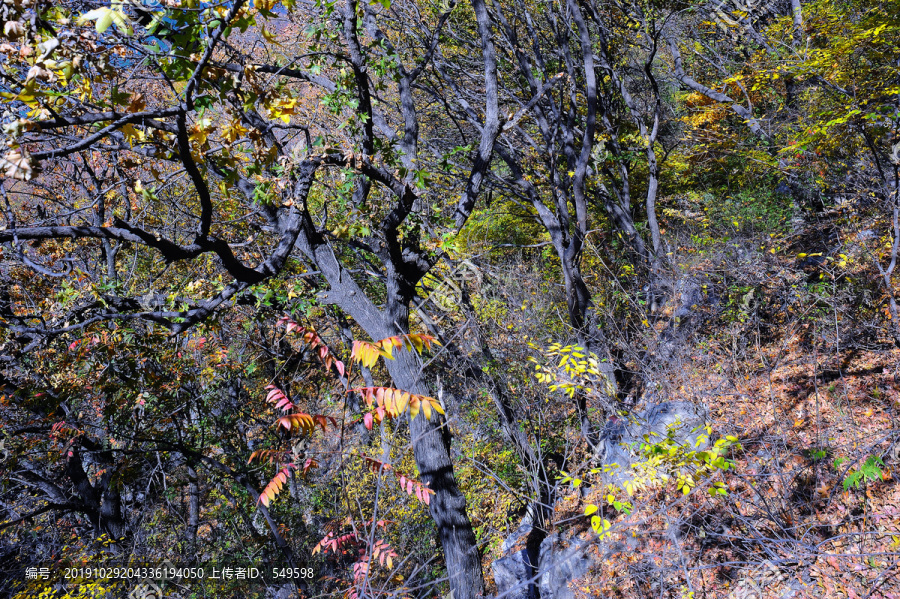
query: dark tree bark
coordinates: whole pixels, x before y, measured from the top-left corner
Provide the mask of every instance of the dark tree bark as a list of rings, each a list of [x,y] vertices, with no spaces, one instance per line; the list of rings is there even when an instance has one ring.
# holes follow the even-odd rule
[[[196,544],[199,525],[200,499],[200,488],[197,473],[193,466],[189,464],[186,468],[188,477],[188,508],[187,527],[185,532],[185,536],[189,546],[194,547]]]
[[[455,480],[450,449],[450,434],[443,419],[436,417],[429,421],[420,416],[410,421],[410,431],[415,459],[421,478],[435,493],[430,502],[430,510],[440,536],[454,597],[473,599],[484,591],[480,556],[471,524],[466,513],[466,501]],[[331,288],[320,297],[322,301],[335,304],[343,310],[374,340],[409,332],[408,309],[415,283],[404,274],[408,270],[394,263],[388,267],[387,302],[383,310],[376,307],[337,260],[330,245],[313,230],[311,221],[307,221],[307,227],[298,242],[298,247],[320,270]],[[401,350],[386,365],[395,387],[417,394],[432,395],[432,391],[422,379],[422,361],[416,354]]]
[[[414,222],[430,219],[427,193],[418,191],[415,174],[455,147],[471,145],[477,149],[464,168],[465,183],[447,206],[458,227],[465,224],[487,179],[501,127],[494,22],[484,0],[472,0],[480,52],[472,57],[485,92],[474,102],[467,102],[465,92],[434,105],[429,94],[435,90],[434,63],[438,58],[452,6],[436,18],[431,31],[426,23],[401,37],[380,30],[388,14],[352,0],[342,0],[327,10],[304,5],[296,12],[336,29],[336,36],[322,41],[325,53],[348,73],[338,81],[307,68],[315,60],[300,56],[292,65],[258,64],[242,50],[221,42],[246,2],[238,0],[230,4],[216,26],[203,32],[203,42],[176,99],[151,98],[162,105],[133,112],[101,111],[86,105],[61,109],[29,130],[20,141],[31,150],[31,163],[78,183],[63,187],[61,208],[25,223],[7,203],[7,222],[0,240],[17,248],[23,262],[30,260],[28,250],[45,240],[81,240],[80,258],[89,263],[93,251],[96,280],[121,280],[122,255],[161,260],[163,273],[172,265],[211,257],[225,287],[209,298],[173,297],[168,289],[155,289],[139,298],[110,293],[43,320],[13,316],[4,322],[26,352],[60,335],[81,333],[96,323],[118,320],[146,320],[182,334],[251,288],[279,274],[292,256],[301,258],[326,288],[320,300],[335,304],[373,340],[409,332],[409,308],[417,284],[440,257],[419,241]],[[484,591],[480,558],[463,496],[453,476],[449,429],[440,417],[430,421],[420,417],[410,421],[413,450],[422,479],[435,491],[430,508],[441,538],[454,599],[473,599]],[[334,134],[333,114],[300,125],[298,117],[286,127],[276,118],[266,118],[262,93],[251,92],[253,73],[264,73],[280,85],[309,84],[327,94],[340,92],[336,114],[347,120],[348,128]],[[372,218],[371,233],[348,241],[331,235],[328,223],[328,187],[309,202],[317,175],[327,178],[329,169],[347,169],[353,181],[352,204]],[[245,139],[255,150],[253,165],[234,160],[229,148],[201,149],[192,137],[198,123],[198,98],[205,95],[250,131]],[[125,156],[170,165],[186,184],[185,198],[171,197],[165,202],[130,183],[118,205],[111,203],[105,181],[134,181]],[[69,465],[83,502],[97,511],[96,522],[117,530],[120,499],[114,489],[94,489],[74,461]],[[224,195],[241,196],[247,213],[240,217],[268,236],[255,263],[240,248],[245,244],[246,230],[238,238],[218,204]],[[454,138],[423,138],[422,110],[429,120],[444,118],[450,104],[459,101],[473,110],[472,121]],[[387,365],[395,387],[429,395],[428,376],[418,355],[403,354]],[[366,251],[366,267],[378,270],[385,286],[373,293],[368,279],[365,290],[354,280],[356,251]],[[197,538],[199,484],[189,470],[188,540]],[[158,223],[132,213],[131,192],[139,193],[163,215]],[[313,146],[312,135],[338,138],[344,150]],[[265,512],[278,546],[290,556],[290,548]],[[418,16],[417,7],[399,0],[390,9]],[[94,199],[89,220],[70,207]],[[272,191],[252,178],[258,174],[284,185]],[[124,132],[141,131],[147,142],[138,144]],[[302,128],[307,145],[285,134]],[[33,269],[51,272],[51,266],[30,262]],[[95,171],[98,154],[108,168]],[[359,40],[364,31],[378,43]],[[165,210],[179,216],[168,223]]]

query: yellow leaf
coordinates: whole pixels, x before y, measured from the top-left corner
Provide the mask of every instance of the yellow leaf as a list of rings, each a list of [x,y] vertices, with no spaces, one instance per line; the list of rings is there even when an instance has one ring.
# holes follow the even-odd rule
[[[269,31],[263,26],[261,30],[261,34],[265,40],[271,43],[275,43],[277,45],[282,45],[277,43],[275,34]]]
[[[437,412],[442,415],[446,414],[445,413],[443,408],[437,400],[432,399],[430,403],[431,403],[432,410],[433,409]]]
[[[242,125],[239,119],[233,119],[223,130],[223,136],[229,143],[233,143],[247,134],[249,130]]]
[[[123,135],[130,146],[133,146],[134,140],[143,141],[146,137],[145,133],[141,130],[134,127],[132,123],[127,123],[120,129]]]

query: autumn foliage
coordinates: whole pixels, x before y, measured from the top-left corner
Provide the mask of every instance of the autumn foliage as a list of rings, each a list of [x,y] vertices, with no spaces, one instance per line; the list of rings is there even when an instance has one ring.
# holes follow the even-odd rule
[[[165,596],[398,598],[577,597],[696,599],[787,597],[894,599],[900,596],[900,426],[900,43],[897,2],[820,0],[673,2],[617,1],[247,0],[6,0],[0,4],[0,453],[0,597],[149,597],[144,579],[69,579],[62,568],[104,564],[253,565],[273,577],[255,586],[245,579],[164,581]]]

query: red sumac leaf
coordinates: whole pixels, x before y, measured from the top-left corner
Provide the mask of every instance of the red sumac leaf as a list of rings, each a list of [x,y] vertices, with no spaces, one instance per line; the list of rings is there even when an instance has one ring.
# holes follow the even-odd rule
[[[277,450],[257,450],[252,452],[248,461],[248,465],[250,463],[255,459],[261,462],[266,461],[273,462],[284,453]]]
[[[287,481],[290,474],[290,471],[293,465],[289,464],[276,475],[261,492],[257,503],[261,503],[268,508],[271,502],[282,489],[284,485]]]
[[[266,397],[267,403],[275,403],[276,407],[285,411],[293,409],[294,405],[287,397],[284,392],[274,385],[269,385],[265,388],[269,390],[269,392]]]

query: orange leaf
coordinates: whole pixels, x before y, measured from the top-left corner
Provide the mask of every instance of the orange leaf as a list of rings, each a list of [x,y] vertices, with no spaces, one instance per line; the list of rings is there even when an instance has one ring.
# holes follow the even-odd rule
[[[433,411],[444,415],[444,410],[436,399],[427,396],[414,394],[388,387],[363,387],[350,389],[347,392],[355,392],[361,395],[369,407],[376,406],[383,409],[390,417],[398,417],[409,408],[411,418],[415,418],[421,409],[427,419],[431,419]]]
[[[258,450],[253,452],[252,452],[248,462],[249,465],[253,460],[273,462],[282,455],[282,452],[275,450]]]
[[[268,508],[271,502],[282,489],[284,485],[287,481],[290,474],[291,469],[293,465],[289,464],[278,473],[276,475],[261,492],[257,503],[261,503]]]
[[[324,433],[329,422],[336,427],[337,423],[334,418],[322,415],[312,415],[304,413],[296,413],[283,416],[277,419],[275,424],[280,427],[284,427],[289,432],[300,431],[307,435],[313,433],[317,425],[321,427]]]

